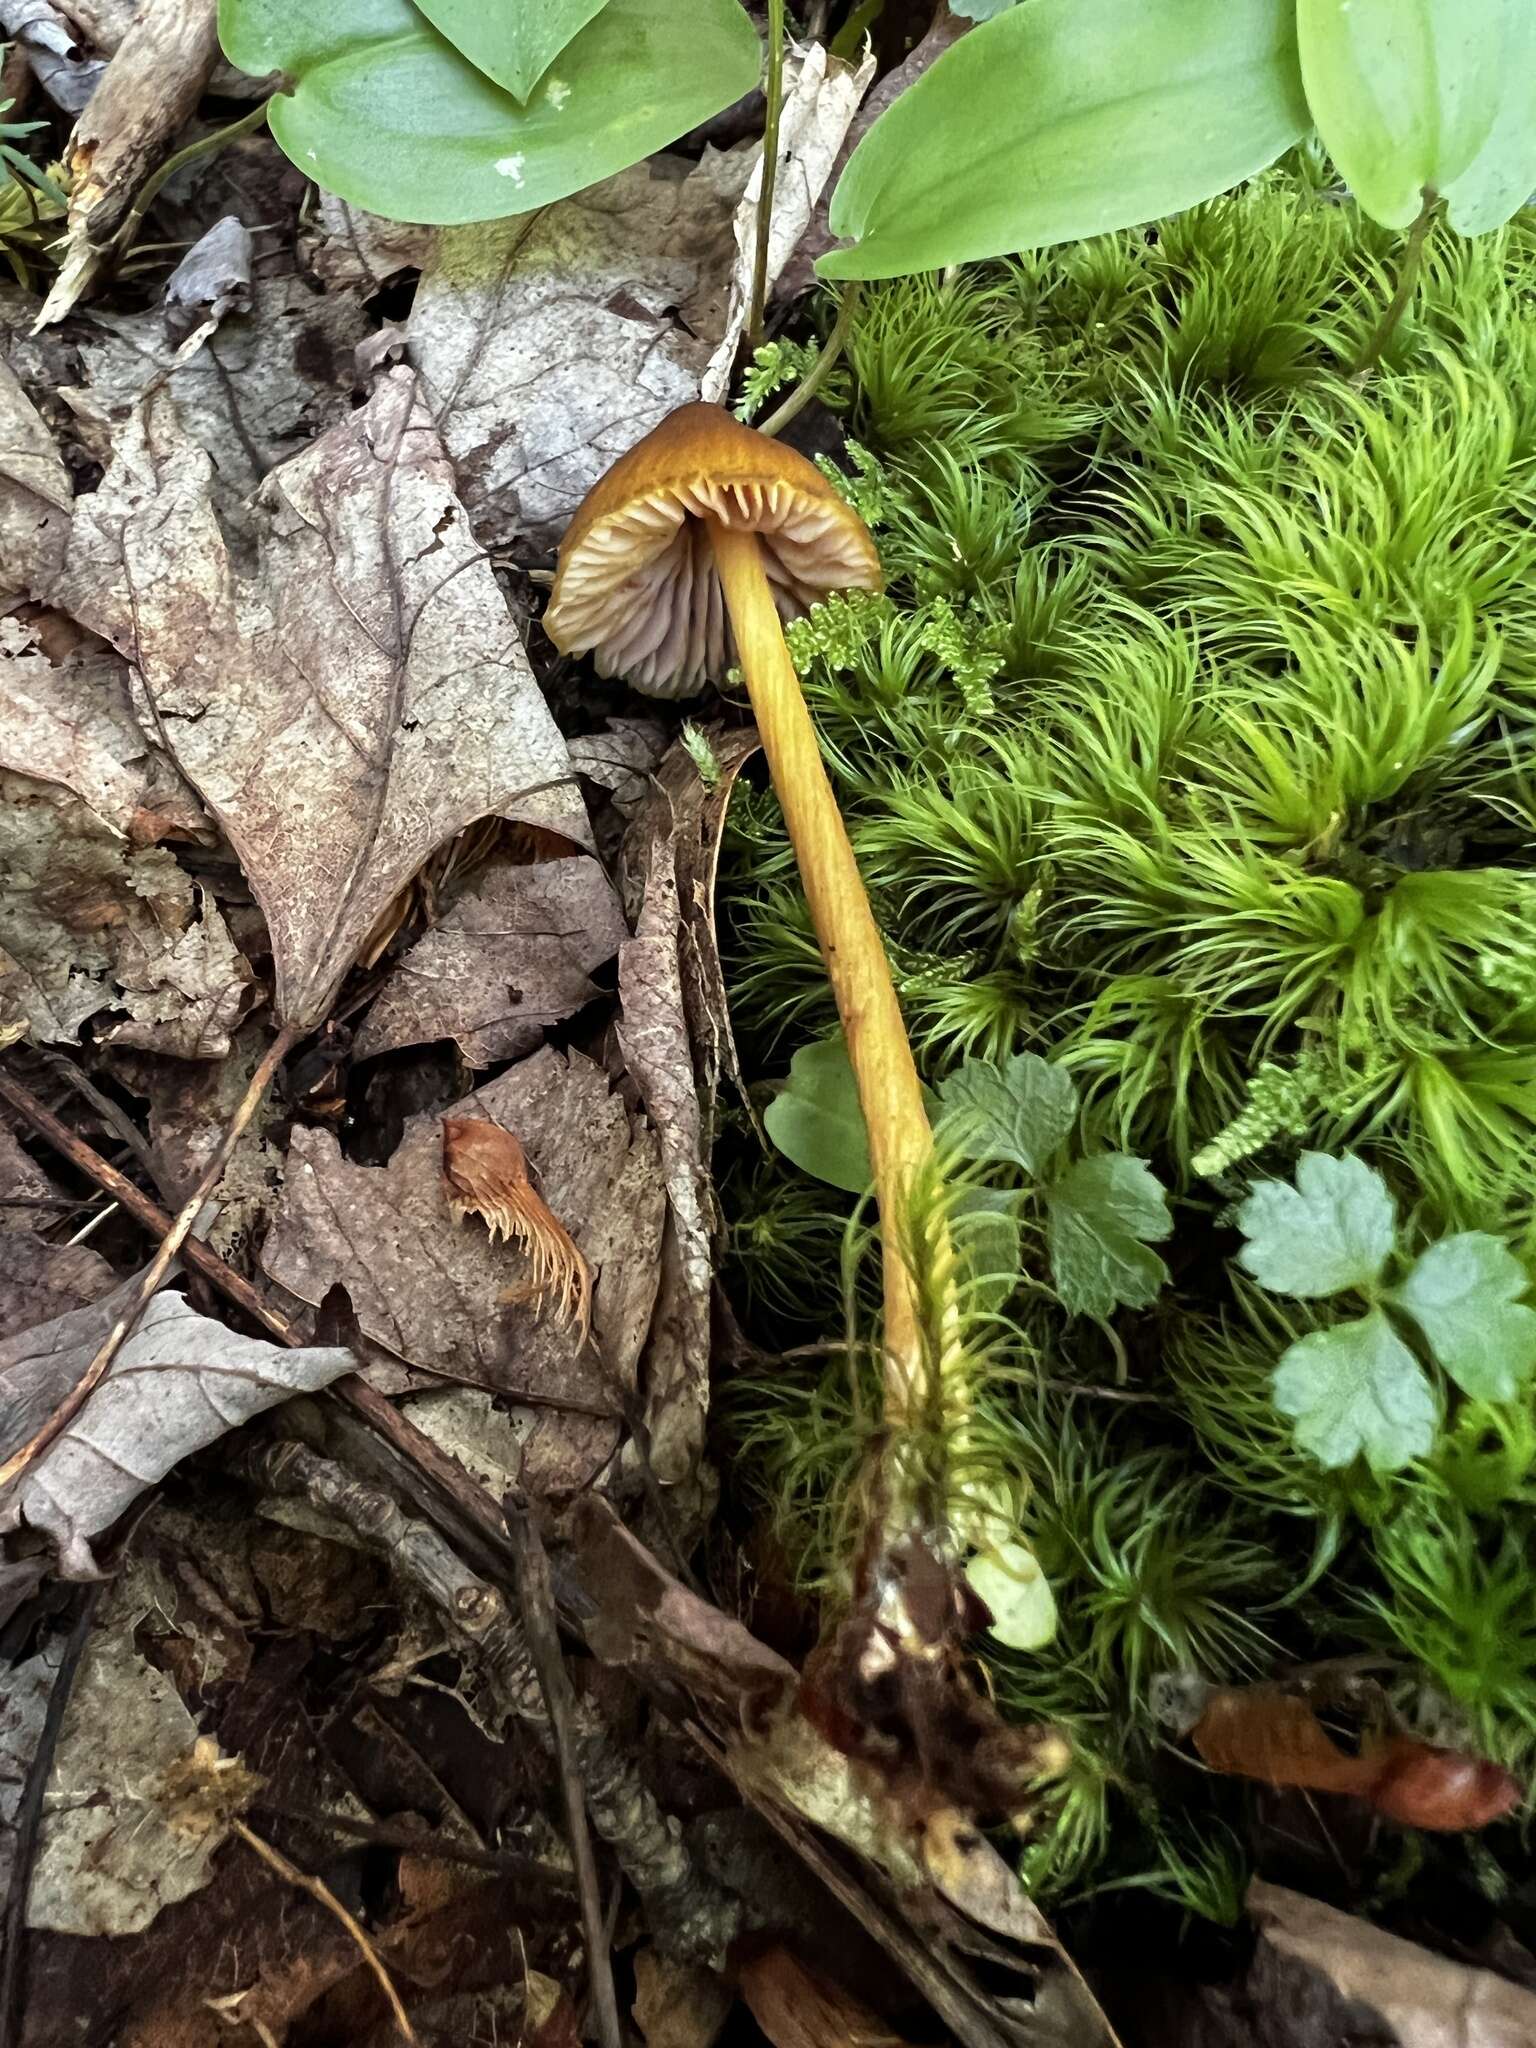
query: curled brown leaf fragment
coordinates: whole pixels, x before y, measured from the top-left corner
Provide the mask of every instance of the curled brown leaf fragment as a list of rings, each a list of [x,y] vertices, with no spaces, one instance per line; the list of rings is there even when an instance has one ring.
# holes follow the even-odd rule
[[[486,1222],[494,1240],[499,1234],[525,1251],[533,1267],[528,1285],[503,1297],[550,1308],[561,1321],[575,1328],[583,1346],[590,1337],[592,1279],[588,1264],[566,1229],[534,1187],[522,1145],[512,1132],[482,1119],[443,1118],[443,1171],[450,1207],[459,1218],[475,1213]]]

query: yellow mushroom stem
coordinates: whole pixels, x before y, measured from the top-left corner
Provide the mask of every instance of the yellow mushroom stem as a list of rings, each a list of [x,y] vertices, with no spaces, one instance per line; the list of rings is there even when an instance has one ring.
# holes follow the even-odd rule
[[[882,1229],[886,1425],[899,1427],[920,1405],[923,1343],[912,1273],[902,1247],[914,1184],[932,1156],[933,1142],[927,1111],[887,958],[791,658],[754,532],[731,529],[710,516],[706,522],[743,673],[772,779],[780,801],[840,1017],[867,1130]]]

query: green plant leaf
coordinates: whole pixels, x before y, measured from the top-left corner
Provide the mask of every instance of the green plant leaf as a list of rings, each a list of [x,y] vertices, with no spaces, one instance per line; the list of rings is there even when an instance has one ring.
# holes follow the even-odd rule
[[[1448,218],[1458,233],[1474,234],[1500,225],[1524,203],[1536,182],[1536,13],[1525,0],[1297,0],[1299,54],[1307,97],[1323,142],[1363,209],[1387,227],[1404,228],[1418,215],[1426,187],[1446,199]]]
[[[957,1257],[968,1284],[968,1295],[975,1305],[987,1311],[1001,1308],[1018,1287],[1022,1268],[1021,1231],[1013,1194],[998,1189],[962,1188],[955,1193],[950,1210],[951,1233]]]
[[[1313,1298],[1374,1285],[1393,1247],[1395,1228],[1394,1203],[1380,1175],[1352,1156],[1336,1159],[1314,1152],[1300,1155],[1294,1188],[1274,1180],[1257,1184],[1238,1212],[1238,1223],[1248,1241],[1237,1260],[1264,1287],[1299,1298]]]
[[[1019,4],[1019,0],[951,0],[950,12],[957,16],[975,22],[987,21]]]
[[[790,1076],[765,1111],[764,1124],[771,1141],[802,1171],[846,1192],[863,1194],[873,1178],[866,1128],[844,1039],[840,1034],[801,1047],[792,1058]]]
[[[1073,1128],[1077,1107],[1077,1089],[1067,1073],[1034,1053],[1023,1053],[1001,1065],[982,1059],[969,1059],[939,1085],[940,1137],[971,1162],[1001,1162],[1017,1166],[1034,1178],[1043,1172],[1048,1159]]]
[[[1390,1298],[1415,1320],[1441,1366],[1472,1399],[1490,1402],[1508,1401],[1528,1382],[1536,1365],[1536,1310],[1518,1300],[1531,1283],[1524,1267],[1501,1241],[1483,1232],[1469,1232],[1442,1239],[1423,1252]]]
[[[1343,1467],[1360,1454],[1376,1472],[1396,1470],[1430,1451],[1439,1417],[1434,1392],[1422,1367],[1380,1309],[1365,1317],[1308,1334],[1287,1348],[1275,1369],[1272,1385],[1277,1407],[1294,1422],[1295,1443],[1327,1469]]]
[[[220,35],[229,61],[255,76],[281,70],[293,81],[293,91],[271,101],[270,126],[280,147],[305,174],[342,198],[396,220],[454,224],[527,212],[585,188],[642,159],[752,89],[761,66],[758,38],[737,0],[612,0],[565,46],[558,80],[547,76],[524,107],[463,57],[405,0],[220,0]]]
[[[487,4],[487,0],[415,0],[419,11],[477,68],[519,100],[526,101],[540,78],[576,35],[604,6],[607,0],[512,0],[512,5]]]
[[[1122,1154],[1110,1154],[1075,1163],[1047,1189],[1048,1243],[1056,1295],[1070,1314],[1107,1318],[1117,1306],[1149,1306],[1169,1276],[1164,1261],[1145,1242],[1166,1239],[1173,1229],[1164,1191],[1145,1162]]]
[[[992,1615],[988,1633],[1006,1646],[1025,1651],[1041,1649],[1057,1634],[1057,1607],[1051,1587],[1034,1553],[1020,1540],[1012,1540],[973,1555],[965,1565],[965,1575],[973,1591],[985,1602]]]
[[[1131,226],[1206,200],[1265,167],[1310,126],[1300,81],[1292,0],[1164,0],[1128,8],[1123,0],[1028,0],[962,37],[871,126],[841,176],[830,210],[831,231],[856,243],[821,257],[818,272],[833,279],[886,277],[992,257]]]

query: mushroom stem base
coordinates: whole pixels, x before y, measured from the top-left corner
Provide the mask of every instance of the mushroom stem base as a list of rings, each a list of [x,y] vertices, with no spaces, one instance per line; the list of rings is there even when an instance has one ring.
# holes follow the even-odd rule
[[[888,1426],[915,1417],[922,1400],[923,1343],[912,1274],[902,1246],[917,1177],[931,1159],[933,1142],[924,1099],[885,952],[786,643],[755,535],[709,519],[708,530],[756,723],[781,806],[840,1017],[866,1123],[881,1219]]]

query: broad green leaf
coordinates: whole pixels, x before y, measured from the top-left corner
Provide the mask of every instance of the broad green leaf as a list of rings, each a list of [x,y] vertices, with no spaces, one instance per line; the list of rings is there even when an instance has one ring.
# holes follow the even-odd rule
[[[940,1140],[954,1146],[964,1158],[976,1162],[1001,1162],[1018,1166],[1033,1178],[1042,1172],[1050,1156],[1071,1131],[1077,1110],[1077,1091],[1068,1074],[1037,1055],[1025,1052],[1000,1065],[981,1059],[969,1059],[940,1085]]]
[[[950,12],[957,16],[975,22],[987,21],[1019,4],[1019,0],[951,0]]]
[[[1272,1377],[1276,1406],[1293,1421],[1296,1444],[1326,1468],[1340,1468],[1360,1455],[1377,1472],[1393,1471],[1426,1454],[1433,1443],[1438,1414],[1434,1393],[1420,1364],[1380,1310],[1373,1310],[1367,1317],[1311,1333],[1287,1348]]]
[[[294,82],[292,92],[271,101],[270,126],[279,145],[301,170],[340,197],[396,220],[451,224],[525,213],[596,183],[645,157],[752,89],[761,66],[758,38],[737,0],[612,0],[567,44],[558,66],[522,106],[463,57],[405,0],[220,0],[220,33],[228,59],[254,76],[281,70]]]
[[[1395,1205],[1380,1175],[1354,1157],[1334,1158],[1318,1153],[1304,1153],[1297,1164],[1295,1188],[1276,1181],[1258,1183],[1238,1212],[1238,1223],[1248,1240],[1237,1261],[1265,1287],[1299,1298],[1315,1298],[1374,1284],[1394,1246]]]
[[[1001,1308],[1018,1288],[1022,1265],[1021,1230],[1012,1195],[1000,1190],[966,1187],[956,1192],[950,1212],[951,1235],[972,1304],[986,1311]]]
[[[601,10],[607,0],[510,0],[510,4],[487,0],[415,0],[420,12],[477,68],[522,102],[579,30]],[[564,81],[550,80],[551,87],[560,87]]]
[[[1052,1589],[1031,1549],[1016,1539],[970,1557],[964,1571],[972,1590],[985,1602],[992,1616],[988,1632],[1003,1645],[1025,1651],[1041,1649],[1053,1639],[1057,1626],[1057,1611]]]
[[[1527,0],[1297,0],[1299,54],[1307,97],[1323,142],[1363,209],[1387,227],[1404,228],[1419,214],[1426,188],[1446,198],[1448,218],[1458,232],[1471,235],[1501,224],[1525,202],[1536,182],[1536,13]]]
[[[1471,1232],[1448,1237],[1427,1248],[1390,1298],[1416,1321],[1441,1366],[1471,1398],[1489,1402],[1509,1401],[1529,1381],[1536,1364],[1536,1310],[1518,1300],[1529,1288],[1529,1275],[1503,1242],[1485,1233]]]
[[[833,1186],[855,1194],[864,1194],[873,1179],[867,1134],[844,1038],[840,1034],[802,1047],[792,1058],[790,1076],[765,1112],[764,1125],[771,1140],[799,1169]]]
[[[964,35],[872,125],[842,173],[830,210],[831,231],[856,243],[821,257],[817,271],[831,278],[879,278],[987,258],[1132,226],[1193,205],[1259,171],[1299,138],[1309,126],[1296,55],[1292,0],[1028,0]]]
[[[1167,1268],[1147,1244],[1170,1236],[1172,1224],[1163,1190],[1145,1163],[1127,1155],[1111,1154],[1076,1163],[1046,1190],[1048,1242],[1054,1287],[1068,1313],[1106,1319],[1117,1306],[1149,1306],[1168,1277]]]

